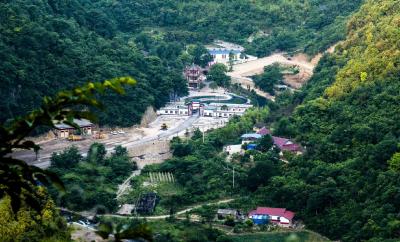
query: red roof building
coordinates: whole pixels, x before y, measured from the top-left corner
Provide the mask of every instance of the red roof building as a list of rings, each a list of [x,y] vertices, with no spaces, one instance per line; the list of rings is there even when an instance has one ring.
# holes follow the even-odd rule
[[[274,144],[275,145],[282,151],[288,151],[296,153],[297,152],[301,152],[302,150],[301,146],[297,144],[296,144],[289,139],[280,137],[272,136]],[[272,131],[265,127],[264,127],[257,131],[257,135],[258,134],[262,136],[267,135],[272,135]]]
[[[203,83],[204,82],[206,78],[203,72],[203,70],[200,66],[193,64],[191,66],[187,66],[184,71],[184,76],[185,78],[188,82],[189,87],[197,89],[200,87],[201,83]]]
[[[271,135],[272,133],[270,130],[265,127],[261,128],[261,129],[257,131],[257,134],[263,135],[263,136],[268,134]]]
[[[300,145],[294,143],[289,139],[273,136],[272,136],[274,144],[282,151],[299,152],[301,151],[301,149]]]
[[[250,212],[249,214],[249,218],[252,218],[253,216],[260,215],[268,215],[270,219],[271,222],[283,227],[288,227],[292,226],[295,213],[285,209],[287,208],[281,208],[261,207],[257,207],[257,209]]]

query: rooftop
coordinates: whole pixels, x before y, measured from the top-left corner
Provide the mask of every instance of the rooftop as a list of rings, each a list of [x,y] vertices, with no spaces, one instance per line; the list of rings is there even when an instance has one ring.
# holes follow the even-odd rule
[[[300,151],[301,149],[300,145],[293,143],[290,139],[273,136],[272,136],[274,144],[280,148],[278,149],[289,151]]]
[[[259,134],[253,133],[249,133],[251,134],[244,134],[240,137],[243,139],[252,138],[256,139],[260,139],[262,136]]]
[[[210,49],[208,50],[211,55],[223,54],[227,54],[231,53],[236,54],[240,54],[241,52],[240,50],[234,49],[229,49],[219,48],[217,49]]]
[[[93,126],[93,123],[86,119],[73,119],[73,123],[77,124],[80,128],[86,127]],[[70,125],[65,123],[59,123],[54,126],[58,129],[73,129],[75,128]]]
[[[264,135],[271,134],[272,133],[271,130],[267,129],[266,127],[262,127],[258,132],[257,130],[257,134]]]
[[[250,212],[249,215],[267,215],[274,216],[283,217],[290,220],[295,216],[295,213],[285,209],[287,208],[281,208],[263,207],[257,207],[257,209]]]

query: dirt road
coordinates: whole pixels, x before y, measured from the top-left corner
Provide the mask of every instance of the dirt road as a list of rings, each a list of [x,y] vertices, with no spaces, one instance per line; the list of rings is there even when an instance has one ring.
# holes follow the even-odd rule
[[[304,79],[307,79],[312,76],[313,70],[317,61],[310,62],[304,55],[298,55],[291,58],[287,58],[284,53],[277,53],[266,57],[240,64],[234,65],[233,67],[233,71],[227,74],[232,78],[232,82],[241,84],[245,88],[255,89],[256,93],[269,99],[274,100],[274,97],[267,93],[255,87],[254,83],[250,76],[257,75],[263,73],[264,67],[275,63],[279,63],[284,65],[297,66],[299,67],[301,74]]]
[[[230,198],[232,199],[228,199],[220,200],[215,202],[211,202],[197,205],[192,206],[186,209],[178,211],[175,215],[181,215],[203,206],[217,205],[220,204],[228,203],[236,199]],[[149,216],[127,216],[112,214],[106,214],[101,216],[108,217],[112,217],[123,218],[132,217],[141,219],[156,220],[168,218],[171,215],[167,215]]]

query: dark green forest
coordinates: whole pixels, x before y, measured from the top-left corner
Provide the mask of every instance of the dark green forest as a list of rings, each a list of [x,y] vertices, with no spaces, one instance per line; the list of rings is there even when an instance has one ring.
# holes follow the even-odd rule
[[[128,88],[126,96],[117,98],[114,94],[104,97],[106,111],[98,112],[100,125],[112,125],[129,126],[140,121],[141,116],[148,106],[160,107],[169,100],[170,95],[181,95],[187,93],[187,88],[180,74],[184,65],[199,59],[196,51],[185,51],[188,44],[207,44],[216,39],[222,39],[245,45],[249,54],[264,56],[277,49],[290,51],[300,49],[312,54],[322,50],[344,37],[344,26],[347,16],[359,6],[361,1],[335,1],[331,0],[305,1],[194,1],[184,2],[168,0],[134,1],[88,1],[76,0],[66,1],[50,0],[28,1],[15,0],[0,2],[0,93],[2,97],[0,104],[0,118],[2,122],[37,108],[43,95],[51,95],[62,89],[67,89],[88,81],[97,81],[119,76],[134,76],[138,81],[136,88]],[[246,42],[251,35],[254,42]]]

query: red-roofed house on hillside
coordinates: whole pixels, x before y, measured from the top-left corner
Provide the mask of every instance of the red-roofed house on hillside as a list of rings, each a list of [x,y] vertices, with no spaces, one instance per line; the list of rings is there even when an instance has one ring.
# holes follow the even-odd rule
[[[271,130],[270,130],[265,127],[263,127],[257,131],[257,134],[259,134],[263,136],[268,134],[270,135],[272,134]]]
[[[300,145],[294,143],[289,139],[280,137],[272,136],[274,144],[282,151],[289,151],[295,153],[301,153],[302,151],[302,149]]]
[[[283,227],[291,227],[293,224],[293,219],[295,215],[295,213],[285,209],[287,208],[281,208],[261,207],[257,207],[257,209],[250,212],[248,216],[250,217],[248,218],[253,218],[253,216],[264,215],[268,215],[271,222]]]

